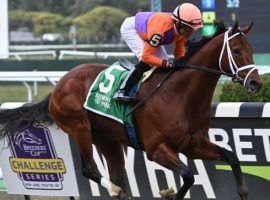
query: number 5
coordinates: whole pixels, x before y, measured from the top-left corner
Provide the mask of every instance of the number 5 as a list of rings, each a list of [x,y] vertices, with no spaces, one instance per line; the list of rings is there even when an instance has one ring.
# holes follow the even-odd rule
[[[107,80],[109,80],[109,83],[107,87],[106,87],[104,83],[102,81],[99,85],[99,88],[101,92],[106,94],[106,93],[110,92],[115,81],[115,77],[111,72],[114,70],[124,71],[125,69],[118,65],[114,65],[116,66],[111,66],[110,68],[106,70],[105,74],[104,74]]]
[[[162,36],[158,34],[154,34],[149,41],[149,44],[154,47],[158,47],[160,44],[162,40]]]

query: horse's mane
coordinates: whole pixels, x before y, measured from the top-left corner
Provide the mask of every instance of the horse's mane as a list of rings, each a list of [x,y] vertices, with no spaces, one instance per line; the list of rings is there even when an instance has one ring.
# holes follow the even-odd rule
[[[207,37],[203,36],[200,41],[188,41],[186,45],[188,48],[188,50],[184,58],[183,63],[185,63],[197,52],[207,43],[217,36],[225,32],[226,31],[226,27],[223,21],[219,21],[221,22],[215,22],[216,31],[214,35],[210,37]]]

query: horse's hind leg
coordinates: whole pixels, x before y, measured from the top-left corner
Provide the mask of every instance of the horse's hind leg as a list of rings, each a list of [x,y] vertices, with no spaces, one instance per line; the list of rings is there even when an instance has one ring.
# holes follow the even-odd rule
[[[248,188],[245,180],[240,167],[240,163],[238,158],[237,157],[234,153],[230,151],[220,147],[218,145],[211,143],[207,138],[203,141],[201,141],[201,145],[198,146],[194,148],[190,151],[188,156],[194,158],[194,159],[215,160],[219,160],[227,162],[231,167],[233,171],[238,189],[238,193],[241,199],[242,200],[247,200],[248,198]]]
[[[125,200],[130,199],[126,194],[126,189],[125,168],[125,164],[123,150],[122,144],[118,142],[110,140],[106,138],[99,134],[95,134],[94,140],[95,146],[99,149],[106,159],[110,176],[110,181],[111,181],[115,184],[121,188],[120,194],[119,194],[118,198],[121,200]]]
[[[91,125],[90,120],[87,115],[87,114],[82,112],[81,111],[80,116],[72,118],[68,118],[68,122],[63,120],[67,120],[67,118],[63,119],[60,119],[60,117],[57,121],[55,116],[54,120],[57,124],[59,126],[66,132],[70,135],[77,145],[80,150],[80,152],[82,156],[82,172],[84,176],[92,180],[106,188],[110,193],[110,194],[114,196],[118,196],[121,190],[122,189],[112,183],[101,175],[93,158],[93,153],[92,144],[93,144],[91,132]]]
[[[194,181],[194,176],[191,170],[183,163],[181,161],[178,156],[178,154],[171,150],[166,144],[163,143],[159,145],[159,146],[154,152],[150,154],[148,153],[147,155],[149,159],[154,161],[163,166],[175,172],[180,174],[182,176],[184,183],[180,189],[176,194],[176,195],[172,194],[170,190],[161,191],[160,195],[168,199],[182,200],[191,186],[193,185]]]
[[[102,177],[100,173],[97,168],[95,161],[94,163],[92,145],[91,126],[90,121],[87,116],[86,114],[81,113],[81,116],[77,118],[72,118],[70,116],[67,120],[67,118],[58,119],[57,121],[56,117],[54,120],[57,124],[60,127],[66,132],[70,135],[77,145],[79,149],[81,154],[82,170],[83,175],[88,178],[100,184],[101,179]]]

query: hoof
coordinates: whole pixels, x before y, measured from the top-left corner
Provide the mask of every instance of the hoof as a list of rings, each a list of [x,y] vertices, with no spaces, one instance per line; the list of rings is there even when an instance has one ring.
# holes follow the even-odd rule
[[[244,195],[242,195],[240,196],[241,200],[248,200],[248,195],[246,194]]]
[[[168,199],[173,199],[174,195],[175,197],[175,192],[173,188],[168,188],[170,189],[162,190],[158,193],[162,196],[161,197]]]
[[[116,198],[116,199],[123,200],[131,200],[131,198],[121,190]]]
[[[241,200],[248,200],[248,194],[249,192],[247,187],[245,183],[244,184],[243,186],[239,188],[238,193],[240,196]]]

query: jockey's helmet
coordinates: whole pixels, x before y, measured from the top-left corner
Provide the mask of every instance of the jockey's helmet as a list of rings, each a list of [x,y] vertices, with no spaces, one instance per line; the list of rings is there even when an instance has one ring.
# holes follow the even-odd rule
[[[200,10],[194,5],[190,3],[184,3],[180,5],[174,10],[172,17],[176,22],[179,22],[192,28],[196,30],[197,29],[202,28],[203,26],[202,16]]]

